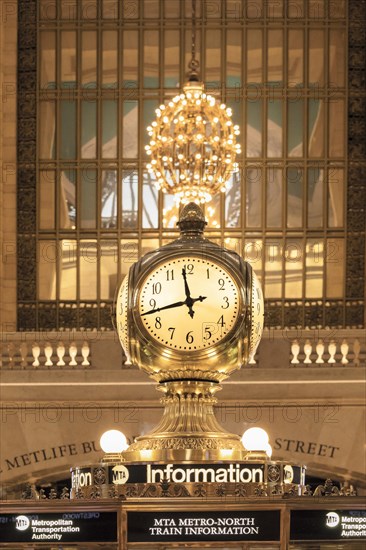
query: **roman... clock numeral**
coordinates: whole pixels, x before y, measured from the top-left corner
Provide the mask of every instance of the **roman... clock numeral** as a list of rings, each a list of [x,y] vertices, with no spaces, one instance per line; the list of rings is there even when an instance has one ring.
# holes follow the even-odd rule
[[[173,281],[174,279],[174,270],[172,269],[166,271],[166,280],[169,281]]]
[[[173,339],[174,333],[176,329],[175,327],[169,327],[168,330],[168,332],[169,330],[171,334],[170,339],[171,340]]]

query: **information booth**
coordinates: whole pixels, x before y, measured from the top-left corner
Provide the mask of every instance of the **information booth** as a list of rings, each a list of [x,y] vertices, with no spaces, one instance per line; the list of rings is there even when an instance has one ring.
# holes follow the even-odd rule
[[[188,548],[214,548],[218,550],[364,550],[366,543],[366,505],[362,497],[266,497],[250,498],[240,497],[227,499],[222,495],[213,499],[201,497],[194,498],[172,497],[119,500],[115,499],[68,501],[58,500],[2,502],[0,517],[0,548],[12,550],[90,550],[94,549],[113,550],[181,550]]]

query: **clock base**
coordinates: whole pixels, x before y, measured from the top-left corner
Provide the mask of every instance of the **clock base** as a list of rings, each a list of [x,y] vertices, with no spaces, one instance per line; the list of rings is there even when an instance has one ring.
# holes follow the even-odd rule
[[[210,381],[186,380],[163,382],[157,388],[165,393],[162,402],[165,408],[162,419],[156,428],[151,432],[138,438],[122,455],[125,461],[134,462],[166,461],[170,462],[179,461],[205,461],[244,460],[246,453],[238,435],[227,432],[220,425],[215,416],[213,408],[217,401],[214,395],[222,387],[218,384]]]

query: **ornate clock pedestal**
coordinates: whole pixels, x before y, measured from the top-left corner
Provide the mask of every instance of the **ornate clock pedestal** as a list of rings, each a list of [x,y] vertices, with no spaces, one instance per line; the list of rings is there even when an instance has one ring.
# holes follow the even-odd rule
[[[204,237],[205,218],[199,206],[192,202],[183,208],[179,220],[180,237],[171,243],[147,254],[131,267],[120,288],[117,304],[117,323],[120,340],[127,357],[159,384],[158,389],[164,393],[162,400],[165,408],[161,422],[153,431],[138,438],[123,454],[125,462],[204,461],[242,461],[246,453],[238,435],[228,433],[219,425],[213,410],[220,384],[236,370],[246,364],[255,351],[261,336],[263,321],[263,302],[261,288],[250,266],[235,252],[221,247]]]
[[[231,460],[238,461],[243,460],[245,453],[239,436],[225,431],[218,422],[215,416],[213,408],[217,401],[214,395],[221,387],[218,383],[207,381],[197,381],[183,380],[160,383],[158,389],[166,394],[161,400],[165,408],[163,416],[157,427],[150,433],[140,437],[123,453],[123,457],[127,462],[166,461],[216,461]]]

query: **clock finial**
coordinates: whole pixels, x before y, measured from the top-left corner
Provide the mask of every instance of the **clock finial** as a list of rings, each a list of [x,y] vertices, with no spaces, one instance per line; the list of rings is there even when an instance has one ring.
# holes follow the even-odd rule
[[[204,214],[202,210],[199,205],[193,202],[190,202],[182,209],[179,220],[177,223],[182,235],[200,235],[202,234],[207,223],[205,219]]]

